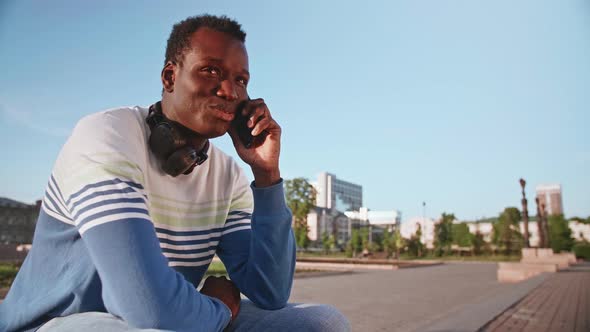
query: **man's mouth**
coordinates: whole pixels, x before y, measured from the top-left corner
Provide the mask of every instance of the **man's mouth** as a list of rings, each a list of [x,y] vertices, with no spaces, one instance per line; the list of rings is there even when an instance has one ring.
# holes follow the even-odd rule
[[[230,110],[226,105],[212,105],[211,108],[215,110],[215,114],[221,119],[227,121],[231,121],[234,119],[235,115],[235,111]]]

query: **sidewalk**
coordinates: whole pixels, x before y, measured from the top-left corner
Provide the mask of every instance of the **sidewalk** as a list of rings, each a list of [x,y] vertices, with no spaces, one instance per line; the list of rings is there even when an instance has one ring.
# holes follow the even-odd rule
[[[583,263],[571,267],[567,270],[551,274],[543,284],[484,327],[481,331],[590,331],[590,263]]]
[[[456,264],[448,262],[444,264],[429,267],[392,270],[358,270],[350,274],[321,278],[308,278],[295,280],[290,302],[331,304],[340,310],[350,321],[354,331],[475,331],[518,301],[546,279],[547,273],[518,284],[501,284],[496,279],[497,263],[482,263]]]

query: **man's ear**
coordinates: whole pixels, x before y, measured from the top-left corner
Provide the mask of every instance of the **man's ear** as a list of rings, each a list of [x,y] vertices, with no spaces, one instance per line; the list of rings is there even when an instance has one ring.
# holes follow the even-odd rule
[[[176,70],[177,66],[176,63],[172,62],[173,61],[168,61],[162,70],[161,74],[161,78],[162,84],[164,91],[170,93],[174,91],[174,87]]]

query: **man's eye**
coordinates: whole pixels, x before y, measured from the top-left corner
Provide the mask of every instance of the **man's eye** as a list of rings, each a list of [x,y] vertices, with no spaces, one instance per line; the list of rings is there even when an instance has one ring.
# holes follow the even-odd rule
[[[248,82],[248,80],[244,78],[238,78],[237,81],[238,83],[244,85],[242,86],[247,86]]]
[[[212,75],[217,76],[220,74],[220,70],[218,68],[214,67],[206,67],[202,70]]]

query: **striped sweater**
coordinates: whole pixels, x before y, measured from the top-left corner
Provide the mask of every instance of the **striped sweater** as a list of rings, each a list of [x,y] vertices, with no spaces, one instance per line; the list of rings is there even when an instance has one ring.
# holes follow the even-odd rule
[[[145,123],[147,109],[139,107],[108,110],[85,117],[77,125],[58,156],[46,190],[31,249],[5,300],[0,306],[0,331],[34,330],[52,318],[82,312],[95,311],[108,312],[139,328],[155,328],[179,331],[219,331],[231,320],[229,310],[221,301],[201,294],[196,289],[215,253],[221,258],[231,279],[246,296],[262,308],[273,309],[284,306],[290,294],[295,262],[295,248],[291,225],[291,214],[285,203],[282,183],[266,188],[256,188],[249,184],[241,168],[230,158],[211,144],[208,153],[210,158],[190,174],[174,178],[163,173],[147,145],[150,130]]]

